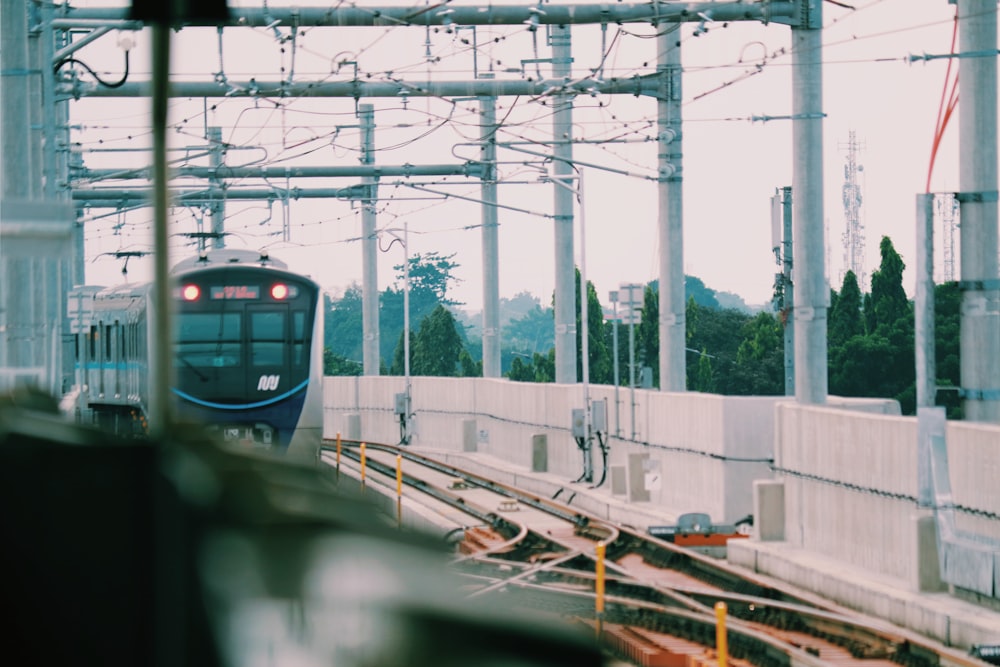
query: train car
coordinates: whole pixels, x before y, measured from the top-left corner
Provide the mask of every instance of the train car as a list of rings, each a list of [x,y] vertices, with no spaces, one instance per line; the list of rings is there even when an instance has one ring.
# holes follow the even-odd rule
[[[171,338],[174,376],[171,390],[175,414],[180,420],[205,424],[225,438],[256,448],[292,453],[304,457],[317,457],[322,427],[322,336],[321,290],[313,280],[289,270],[283,262],[259,253],[237,250],[214,250],[178,263],[171,272],[176,330]],[[151,392],[150,353],[158,343],[154,330],[155,305],[151,283],[102,289],[79,287],[70,294],[70,317],[75,323],[77,360],[76,411],[82,421],[91,421],[102,429],[125,435],[143,436],[148,429],[148,408]]]

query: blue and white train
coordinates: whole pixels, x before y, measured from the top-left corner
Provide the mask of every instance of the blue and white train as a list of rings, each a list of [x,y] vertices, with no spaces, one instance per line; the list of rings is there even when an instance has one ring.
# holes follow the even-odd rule
[[[219,432],[225,440],[306,457],[317,456],[322,428],[322,367],[323,323],[320,287],[309,278],[289,271],[285,264],[264,254],[221,248],[178,263],[171,271],[176,329],[168,344],[154,330],[154,294],[151,283],[102,288],[87,286],[75,288],[69,295],[69,316],[75,344],[76,370],[74,396],[70,399],[80,420],[125,436],[143,436],[147,431],[151,391],[150,351],[159,344],[173,345],[174,381],[171,387],[175,416],[181,421],[202,423]]]

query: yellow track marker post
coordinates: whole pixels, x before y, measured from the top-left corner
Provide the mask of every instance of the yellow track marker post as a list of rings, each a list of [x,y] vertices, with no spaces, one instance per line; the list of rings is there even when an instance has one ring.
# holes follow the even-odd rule
[[[718,667],[726,667],[727,663],[728,653],[726,627],[727,606],[724,602],[720,601],[715,604],[715,610],[717,621],[716,635],[717,647],[717,655]]]
[[[341,435],[339,431],[336,436],[336,470],[338,481],[339,479],[340,472],[341,454],[341,450],[342,446],[341,439]]]
[[[398,528],[402,528],[402,509],[401,505],[402,499],[402,456],[397,453],[396,460],[396,477],[397,499],[397,520]]]
[[[361,442],[360,447],[360,473],[361,485],[362,493],[365,489],[366,479],[366,444]]]

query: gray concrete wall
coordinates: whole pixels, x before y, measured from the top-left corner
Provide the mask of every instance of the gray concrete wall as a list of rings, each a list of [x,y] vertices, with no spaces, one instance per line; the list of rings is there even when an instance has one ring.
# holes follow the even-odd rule
[[[609,437],[609,464],[625,474],[623,494],[644,500],[664,513],[708,512],[717,523],[734,521],[753,511],[753,481],[775,479],[783,483],[785,539],[790,545],[830,556],[875,574],[919,582],[923,560],[912,553],[920,528],[913,518],[917,493],[917,419],[900,416],[895,400],[830,398],[827,406],[802,406],[784,397],[728,397],[690,392],[676,394],[636,389],[635,440],[631,440],[631,408],[628,391],[620,392],[621,438]],[[547,472],[574,481],[582,472],[582,454],[570,435],[572,409],[584,406],[583,386],[510,382],[504,379],[413,377],[413,443],[462,453],[468,441],[467,419],[476,419],[477,451],[530,471],[535,459],[535,436],[545,435]],[[956,505],[978,509],[974,514],[958,513],[959,529],[1000,540],[1000,498],[995,480],[1000,479],[1000,426],[950,421],[947,427],[950,474]],[[360,432],[371,441],[398,443],[400,426],[393,412],[395,394],[404,390],[403,377],[339,377],[325,379],[325,435],[330,438],[360,422]],[[589,398],[609,400],[609,429],[614,430],[614,388],[591,385]],[[602,474],[600,454],[595,445],[594,468],[596,479]]]
[[[730,523],[752,512],[754,479],[769,478],[774,428],[774,405],[785,397],[729,397],[692,393],[666,393],[650,390],[635,390],[635,440],[630,439],[632,429],[629,391],[620,392],[621,438],[608,437],[608,467],[619,467],[626,472],[625,493],[632,498],[649,498],[647,502],[670,513],[708,512],[716,523]],[[583,455],[571,435],[571,410],[585,406],[582,385],[518,383],[503,379],[415,377],[411,378],[413,411],[412,444],[460,452],[468,445],[467,421],[475,417],[477,430],[476,451],[531,471],[533,466],[537,436],[546,436],[546,471],[572,481],[583,471]],[[399,424],[392,411],[395,394],[404,390],[404,379],[397,377],[326,377],[324,434],[332,439],[339,432],[344,438],[359,421],[363,436],[372,441],[392,443],[399,442]],[[592,385],[588,391],[590,401],[607,399],[609,431],[614,429],[614,388]],[[600,449],[595,441],[593,451],[595,482],[603,473]],[[610,490],[610,472],[604,482]]]

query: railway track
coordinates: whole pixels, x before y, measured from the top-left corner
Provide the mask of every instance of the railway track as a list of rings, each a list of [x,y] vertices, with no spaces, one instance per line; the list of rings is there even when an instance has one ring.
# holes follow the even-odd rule
[[[634,664],[650,667],[699,667],[722,663],[715,649],[724,649],[727,662],[758,667],[825,666],[981,667],[987,663],[933,641],[848,610],[815,596],[622,526],[612,524],[550,499],[533,495],[394,445],[366,444],[343,442],[326,444],[322,458],[330,465],[345,466],[389,495],[419,492],[424,501],[462,526],[453,567],[464,578],[469,597],[555,614],[592,627],[607,650]],[[720,645],[719,625],[726,629]]]

